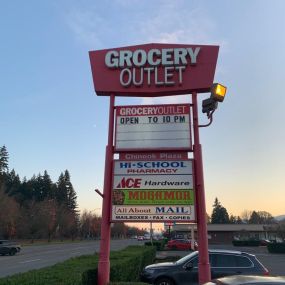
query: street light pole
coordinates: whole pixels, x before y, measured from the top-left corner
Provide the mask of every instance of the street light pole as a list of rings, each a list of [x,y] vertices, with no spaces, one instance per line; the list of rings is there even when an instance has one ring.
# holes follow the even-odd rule
[[[211,281],[211,276],[209,260],[208,247],[208,236],[207,232],[206,211],[205,197],[204,182],[203,169],[202,152],[202,148],[200,143],[199,134],[198,108],[197,101],[197,92],[192,92],[193,116],[194,143],[194,151],[193,149],[194,157],[194,163],[196,175],[196,179],[195,183],[196,189],[195,194],[196,192],[197,218],[198,246],[199,254],[199,262],[198,266],[199,272],[199,284],[203,284],[207,282]]]

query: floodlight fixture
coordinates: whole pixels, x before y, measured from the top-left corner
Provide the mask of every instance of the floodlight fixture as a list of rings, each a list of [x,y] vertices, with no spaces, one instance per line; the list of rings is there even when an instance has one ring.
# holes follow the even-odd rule
[[[211,89],[211,99],[212,97],[215,101],[219,102],[223,102],[224,99],[226,94],[227,89],[228,88],[218,83],[216,83],[214,84],[213,85]]]

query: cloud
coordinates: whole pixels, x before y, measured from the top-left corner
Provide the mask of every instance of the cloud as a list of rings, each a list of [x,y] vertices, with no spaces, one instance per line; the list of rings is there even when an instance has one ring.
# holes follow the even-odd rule
[[[189,103],[191,102],[190,97],[189,95],[182,95],[178,96],[173,96],[155,97],[146,97],[142,98],[141,103],[143,105],[162,104],[172,104],[185,103]]]
[[[107,31],[109,29],[107,24],[104,18],[98,15],[93,9],[89,10],[85,10],[71,9],[66,15],[66,22],[68,26],[75,36],[76,40],[84,45],[91,46],[96,49],[102,48],[104,45],[104,35]]]
[[[186,43],[209,44],[220,42],[222,41],[214,38],[216,24],[202,7],[190,5],[189,2],[181,1],[163,1],[164,5],[159,5],[154,16],[147,18],[139,24],[139,29],[138,33],[141,39],[153,42],[160,42],[164,43],[168,42],[175,43]]]
[[[168,0],[162,1],[152,1],[150,6],[149,1],[115,0],[112,5],[104,3],[99,6],[90,2],[88,6],[83,7],[78,5],[71,8],[66,15],[66,20],[67,24],[78,40],[85,45],[91,45],[94,47],[106,47],[110,41],[112,46],[121,45],[149,43],[149,42],[172,43],[219,44],[223,46],[223,51],[227,46],[227,42],[223,39],[217,37],[217,27],[216,22],[211,15],[207,15],[207,10],[197,2],[179,1]]]

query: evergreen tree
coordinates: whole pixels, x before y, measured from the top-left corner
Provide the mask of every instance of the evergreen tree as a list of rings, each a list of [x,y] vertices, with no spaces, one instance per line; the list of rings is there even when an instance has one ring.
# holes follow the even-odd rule
[[[62,172],[60,175],[57,184],[57,192],[56,196],[59,203],[60,204],[65,204],[68,209],[72,211],[76,211],[77,205],[77,196],[72,184],[70,180],[70,175],[68,171],[69,170],[65,170],[64,175]]]
[[[237,224],[242,224],[243,222],[241,218],[240,217],[239,215],[237,218]]]
[[[44,191],[43,179],[41,174],[39,173],[37,177],[36,176],[35,187],[35,195],[36,201],[43,201],[46,197],[46,193]]]
[[[65,182],[64,175],[65,174],[61,173],[58,179],[57,184],[56,197],[57,201],[60,205],[67,201],[67,194]]]
[[[257,212],[255,211],[253,211],[248,222],[250,224],[259,224],[260,222],[260,218]]]
[[[235,216],[231,214],[229,218],[229,223],[232,224],[236,224],[237,222],[236,216]]]
[[[37,179],[35,175],[33,175],[30,180],[27,181],[27,189],[26,196],[27,198],[32,200],[36,199],[37,193]]]
[[[42,182],[41,180],[42,185],[42,189],[45,194],[44,196],[50,198],[48,199],[53,199],[55,198],[54,187],[54,186],[50,177],[47,171],[45,169],[44,174],[42,177]]]
[[[72,184],[70,180],[70,175],[68,171],[66,169],[64,174],[67,191],[67,206],[70,210],[75,211],[76,211],[77,205],[77,196]]]
[[[8,165],[9,155],[6,147],[5,145],[0,148],[0,175],[5,174],[3,173],[8,173],[9,170]]]
[[[10,197],[11,196],[15,197],[17,199],[20,193],[20,189],[21,183],[19,175],[17,174],[16,173],[14,169],[12,169],[12,170],[9,174],[8,172],[6,183],[6,193],[8,193]]]
[[[211,217],[211,223],[214,224],[223,224],[228,223],[230,222],[228,213],[226,209],[227,208],[224,208],[218,200],[216,197],[214,203],[213,207],[213,211]]]

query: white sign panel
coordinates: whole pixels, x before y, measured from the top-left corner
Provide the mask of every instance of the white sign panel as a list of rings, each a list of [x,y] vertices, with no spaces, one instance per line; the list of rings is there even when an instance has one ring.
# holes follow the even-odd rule
[[[193,183],[193,169],[192,160],[172,160],[166,161],[162,160],[156,161],[136,161],[114,160],[114,171],[112,197],[112,221],[119,221],[187,221],[191,222],[195,221],[195,197]]]
[[[190,104],[178,104],[176,105],[161,105],[127,106],[120,106],[116,107],[116,122],[115,147],[117,151],[123,150],[146,149],[187,149],[191,148],[190,125]]]

